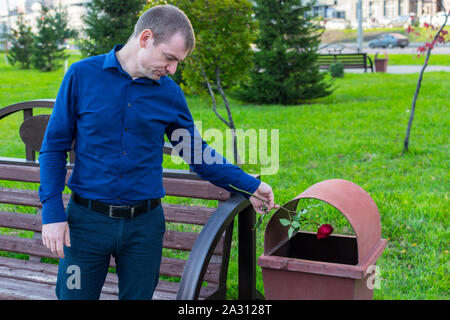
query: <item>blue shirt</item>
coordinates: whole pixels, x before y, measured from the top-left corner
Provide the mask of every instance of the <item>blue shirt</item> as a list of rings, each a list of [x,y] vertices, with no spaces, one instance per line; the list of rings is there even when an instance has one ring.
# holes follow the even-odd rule
[[[201,177],[222,188],[234,192],[228,185],[232,184],[237,187],[252,193],[258,188],[260,181],[229,162],[199,138],[182,90],[173,80],[166,76],[156,80],[145,78],[132,79],[128,73],[124,71],[116,57],[115,52],[121,49],[122,45],[117,45],[107,54],[91,57],[72,64],[62,81],[43,141],[39,156],[41,184],[39,190],[40,200],[43,204],[42,215],[43,224],[67,221],[62,199],[65,183],[67,154],[74,140],[75,159],[74,168],[68,182],[68,187],[82,197],[116,205],[130,205],[147,199],[162,198],[165,194],[163,186],[163,150],[165,133],[174,146],[186,139],[172,139],[172,133],[177,129],[183,129],[197,139],[190,139],[193,152],[181,154],[192,169]],[[207,149],[210,155],[223,160],[215,162],[193,159],[197,151]]]

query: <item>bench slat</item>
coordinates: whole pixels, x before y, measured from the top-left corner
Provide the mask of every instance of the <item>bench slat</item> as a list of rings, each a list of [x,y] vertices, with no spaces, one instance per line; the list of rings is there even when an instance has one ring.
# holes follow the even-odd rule
[[[344,68],[353,69],[372,69],[372,64],[370,58],[366,54],[362,53],[363,54],[319,54],[317,59],[317,63],[320,69],[328,69],[331,64],[340,61],[344,66]]]
[[[0,277],[0,299],[28,300],[55,300],[56,298],[55,290],[53,285],[37,283],[33,283],[28,281],[14,279],[4,278]]]
[[[41,232],[42,226],[41,217],[36,215],[11,212],[4,212],[0,211],[0,226],[9,228]],[[198,233],[190,232],[185,232],[170,230],[166,230],[164,237],[163,248],[191,251],[195,242],[198,237]],[[223,248],[223,237],[219,242],[214,251],[214,254],[221,255]]]
[[[30,190],[16,189],[6,188],[0,187],[0,203],[10,204],[15,205],[32,206],[33,207],[42,208],[42,204],[39,200],[39,196],[38,191]],[[65,207],[71,195],[63,194],[63,200]]]
[[[55,285],[44,284],[40,283],[32,282],[24,280],[5,278],[0,277],[0,299],[29,300],[56,300],[57,298],[55,292]],[[117,295],[109,294],[101,292],[100,300],[117,300]]]
[[[0,211],[0,227],[3,227],[16,229],[32,231],[41,232],[42,224],[41,216],[33,214],[28,214],[12,212],[8,212]]]
[[[177,259],[173,258],[163,257],[162,258],[160,269],[160,274],[167,276],[179,277],[180,278],[183,272],[185,264],[186,264],[186,260]],[[203,281],[218,283],[219,276],[221,264],[217,263],[210,263],[205,273]]]
[[[194,245],[194,244],[198,237],[199,233],[189,232],[183,232],[172,230],[166,230],[165,235],[164,233],[163,247],[169,249],[174,249],[178,250],[191,251]],[[223,236],[219,241],[213,253],[216,255],[222,255],[223,245]]]
[[[12,252],[32,255],[44,257],[57,259],[59,257],[51,252],[51,251],[42,244],[42,240],[38,239],[32,239],[13,236],[7,235],[0,235],[0,250]]]
[[[164,188],[167,195],[203,199],[217,200],[224,201],[230,199],[230,192],[216,186],[207,181],[199,180],[176,179],[174,178],[163,178],[163,184]]]
[[[57,271],[55,274],[51,274],[40,272],[32,271],[24,269],[13,269],[9,267],[4,266],[0,266],[0,278],[8,278],[18,280],[23,280],[35,283],[55,285],[57,278]],[[118,295],[118,290],[117,281],[114,285],[110,283],[106,281],[101,291],[106,294]]]
[[[38,239],[32,239],[6,235],[0,235],[0,250],[50,258],[58,259],[58,256],[54,254],[42,244],[42,240]],[[181,277],[186,263],[186,260],[164,257],[163,256],[160,268],[160,274],[175,277]],[[210,263],[204,277],[204,281],[213,282],[218,283],[221,264],[217,263]],[[110,266],[115,268],[115,263],[114,258],[111,258]]]
[[[19,274],[23,273],[22,276],[34,273],[35,275],[34,277],[28,278],[31,282],[34,278],[34,280],[45,279],[50,280],[53,275],[56,282],[56,276],[58,272],[58,264],[43,263],[20,259],[4,257],[0,257],[0,268],[5,268],[10,269],[15,271],[13,272]],[[117,275],[113,273],[108,273],[104,283],[112,285],[117,285],[118,283]]]
[[[163,203],[162,205],[167,222],[187,223],[191,224],[204,225],[208,220],[216,209],[217,208],[210,208],[198,206],[192,206],[172,204],[167,204]],[[0,187],[0,203],[37,207],[38,208],[42,208],[42,204],[39,200],[39,196],[38,191],[6,188]],[[66,207],[70,198],[70,194],[64,194],[62,195],[64,207]],[[0,224],[1,226],[1,219]]]
[[[223,201],[229,199],[230,193],[227,191],[214,185],[207,181],[201,180],[195,180],[172,178],[163,178],[163,184],[166,194],[170,196],[174,196],[189,197],[203,199],[219,200]],[[0,164],[0,180],[7,180],[38,183],[40,182],[40,168],[36,166],[13,165],[9,164]],[[72,170],[68,170],[66,177],[66,184],[71,174]]]
[[[166,220],[167,222],[186,223],[200,225],[204,225],[208,220],[217,208],[212,208],[197,206],[191,206],[171,204],[162,204]]]
[[[58,270],[58,265],[43,263],[32,262],[25,260],[21,260],[13,258],[0,257],[0,278],[6,278],[24,281],[35,282],[43,284],[52,285],[53,293]],[[156,288],[153,299],[175,299],[179,286],[179,282],[172,282],[160,280]],[[118,293],[118,279],[117,274],[112,273],[108,273],[102,291],[103,294],[115,295],[110,299],[117,299]],[[212,294],[218,287],[210,284],[209,286],[201,288],[200,294],[200,298],[203,299]],[[16,292],[15,296],[28,296],[22,293],[18,294]],[[55,298],[52,293],[48,293],[54,300]]]

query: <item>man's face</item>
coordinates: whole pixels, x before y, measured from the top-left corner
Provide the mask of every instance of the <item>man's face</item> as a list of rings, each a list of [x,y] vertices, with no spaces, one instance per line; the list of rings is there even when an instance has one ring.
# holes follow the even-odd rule
[[[140,48],[137,54],[137,64],[139,75],[155,80],[159,80],[162,76],[175,73],[179,62],[185,59],[189,52],[185,48],[185,41],[183,36],[178,33],[174,34],[170,39],[165,42],[160,43],[156,46],[153,45],[154,39],[150,30],[144,30],[139,39]]]

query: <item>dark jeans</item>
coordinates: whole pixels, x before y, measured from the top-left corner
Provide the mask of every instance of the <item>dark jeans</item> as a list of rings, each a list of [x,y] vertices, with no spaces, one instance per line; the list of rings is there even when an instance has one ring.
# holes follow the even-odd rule
[[[71,247],[64,247],[65,259],[60,259],[56,289],[57,298],[62,300],[75,299],[79,300],[98,299],[105,280],[110,262],[111,255],[115,257],[116,269],[119,281],[119,299],[151,299],[159,278],[159,270],[161,261],[163,236],[165,231],[165,220],[162,205],[131,219],[121,218],[112,218],[102,213],[95,212],[77,204],[71,199],[66,210],[70,231]]]

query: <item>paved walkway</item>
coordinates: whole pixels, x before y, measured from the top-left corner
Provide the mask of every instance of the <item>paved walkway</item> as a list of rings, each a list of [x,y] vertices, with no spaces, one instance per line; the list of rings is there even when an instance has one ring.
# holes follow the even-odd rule
[[[422,65],[388,65],[387,72],[387,73],[396,74],[403,74],[418,73],[422,70]],[[450,66],[442,66],[428,65],[425,70],[425,72],[436,71],[443,71],[450,72]],[[345,69],[345,73],[364,73],[364,69]],[[369,69],[367,73],[371,73]],[[374,70],[375,72],[375,68],[374,66]]]

